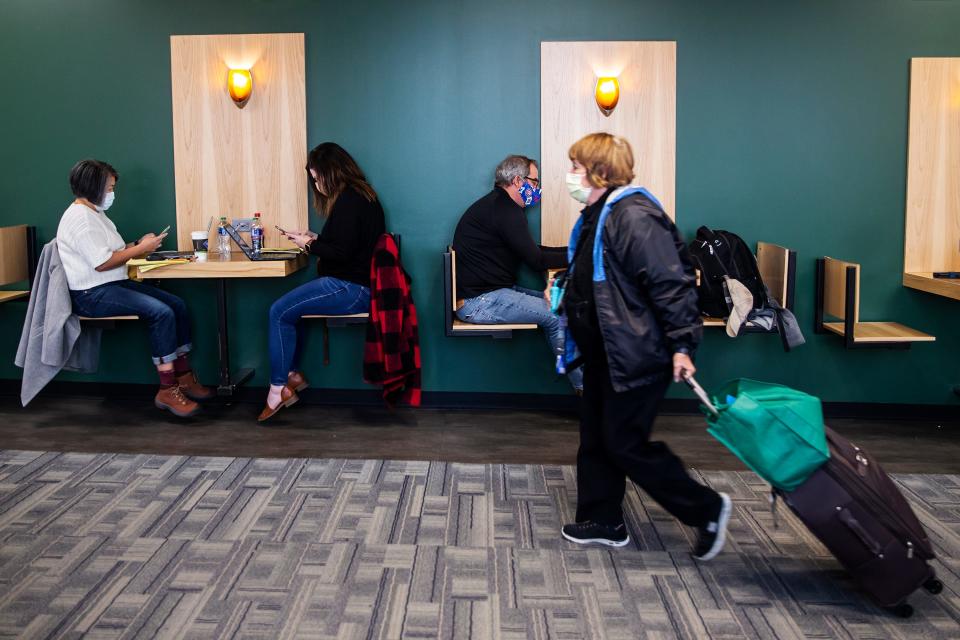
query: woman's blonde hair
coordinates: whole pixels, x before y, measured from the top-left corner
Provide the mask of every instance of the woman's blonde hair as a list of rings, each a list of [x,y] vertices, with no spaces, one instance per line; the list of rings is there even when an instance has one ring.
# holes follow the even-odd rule
[[[634,159],[631,146],[624,138],[606,133],[594,133],[585,136],[571,146],[568,153],[570,160],[579,162],[586,168],[588,180],[596,187],[602,188],[623,186],[629,184],[634,177],[633,169]]]

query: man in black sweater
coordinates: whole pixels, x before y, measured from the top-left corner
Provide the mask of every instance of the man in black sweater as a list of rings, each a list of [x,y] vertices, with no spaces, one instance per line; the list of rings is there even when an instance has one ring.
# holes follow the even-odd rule
[[[537,244],[530,234],[524,210],[540,201],[538,168],[534,161],[522,155],[510,155],[496,167],[494,189],[472,204],[463,215],[455,231],[453,246],[456,256],[457,292],[457,316],[461,321],[479,324],[534,323],[543,328],[554,356],[562,356],[564,346],[564,331],[557,316],[551,312],[542,292],[516,286],[517,272],[521,262],[538,271],[567,267],[567,247],[544,247]],[[571,383],[577,391],[582,388],[582,375],[578,369],[567,373]]]

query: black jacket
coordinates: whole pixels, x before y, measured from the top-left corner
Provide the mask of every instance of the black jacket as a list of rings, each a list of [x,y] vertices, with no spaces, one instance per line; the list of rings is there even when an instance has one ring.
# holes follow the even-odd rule
[[[658,381],[671,372],[673,353],[684,351],[693,356],[702,338],[702,324],[695,286],[695,273],[684,242],[677,228],[657,203],[641,193],[633,193],[614,203],[601,228],[604,277],[600,277],[594,264],[593,292],[595,308],[609,367],[612,386],[617,391],[624,391]],[[564,303],[568,309],[578,302],[574,299]],[[589,240],[584,250],[592,250],[594,244]]]
[[[368,287],[370,283],[371,262],[375,244],[385,231],[384,212],[379,200],[369,201],[361,194],[348,186],[337,198],[320,234],[309,246],[310,253],[318,257],[317,266],[317,275],[334,277]]]

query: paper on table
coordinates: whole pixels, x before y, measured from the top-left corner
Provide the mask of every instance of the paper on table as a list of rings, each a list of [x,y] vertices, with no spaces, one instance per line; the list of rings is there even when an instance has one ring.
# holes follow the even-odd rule
[[[151,261],[144,259],[133,259],[127,262],[128,266],[138,267],[140,272],[147,272],[164,266],[188,263],[191,260],[185,259],[175,259],[156,261]]]

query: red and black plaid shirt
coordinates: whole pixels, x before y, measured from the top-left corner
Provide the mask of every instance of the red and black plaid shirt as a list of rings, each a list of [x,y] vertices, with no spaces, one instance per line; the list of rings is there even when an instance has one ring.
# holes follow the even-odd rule
[[[404,270],[400,261],[398,248],[391,234],[383,234],[375,245],[371,267],[371,293],[370,318],[367,329],[363,368],[365,383],[383,385],[383,397],[388,406],[401,402],[418,407],[421,400],[421,363],[416,312],[410,286],[410,279]]]

